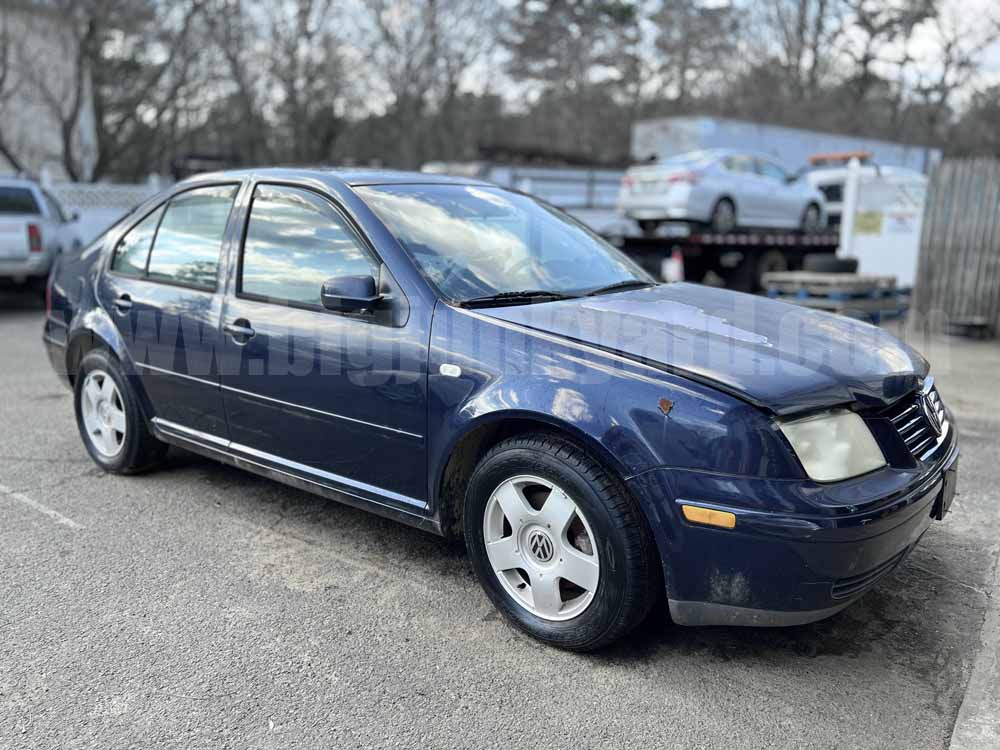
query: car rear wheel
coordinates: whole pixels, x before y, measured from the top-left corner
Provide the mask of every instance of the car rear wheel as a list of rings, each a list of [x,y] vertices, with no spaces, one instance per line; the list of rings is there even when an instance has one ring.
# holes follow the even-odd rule
[[[657,230],[662,222],[658,220],[638,220],[638,224],[642,233],[646,237],[655,237]]]
[[[168,447],[152,435],[140,410],[134,390],[126,379],[116,358],[104,349],[90,351],[81,361],[76,375],[74,396],[76,417],[80,434],[91,457],[105,471],[122,474],[135,473],[152,467],[164,457]]]
[[[735,230],[737,226],[737,216],[735,204],[729,198],[725,198],[718,201],[713,210],[709,224],[713,232],[720,233],[727,233]]]
[[[465,502],[464,525],[466,542],[476,574],[493,604],[514,626],[542,641],[568,650],[589,651],[611,644],[641,622],[659,596],[659,562],[647,523],[620,481],[573,442],[549,435],[531,435],[508,440],[493,448],[479,463],[469,483]]]

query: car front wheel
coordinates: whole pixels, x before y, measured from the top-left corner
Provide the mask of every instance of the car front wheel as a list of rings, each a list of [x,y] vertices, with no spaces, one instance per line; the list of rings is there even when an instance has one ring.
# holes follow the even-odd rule
[[[619,480],[574,443],[548,434],[511,438],[492,449],[477,466],[468,486],[464,518],[466,544],[479,580],[497,609],[515,626],[539,640],[566,649],[585,651],[599,649],[623,636],[642,621],[659,596],[659,561],[645,519]]]
[[[80,434],[91,457],[105,471],[122,474],[135,473],[152,467],[162,459],[168,447],[152,435],[140,410],[135,392],[124,375],[117,359],[104,349],[90,351],[80,362],[75,381],[74,400],[76,417]]]
[[[810,204],[803,213],[800,228],[803,233],[813,233],[822,230],[821,219],[821,212],[819,207],[814,204]]]

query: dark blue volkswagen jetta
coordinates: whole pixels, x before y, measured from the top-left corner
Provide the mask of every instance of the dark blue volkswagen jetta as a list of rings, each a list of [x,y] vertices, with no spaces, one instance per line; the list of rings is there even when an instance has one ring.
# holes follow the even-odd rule
[[[475,569],[488,596],[513,624],[547,643],[585,651],[610,643],[638,624],[665,590],[673,620],[682,624],[790,625],[824,618],[850,604],[902,561],[934,520],[944,517],[954,493],[958,449],[955,430],[921,355],[873,326],[761,298],[687,284],[662,285],[569,217],[527,196],[475,181],[386,172],[276,169],[213,174],[184,182],[141,206],[77,255],[64,255],[51,275],[44,338],[53,364],[73,388],[79,430],[92,459],[109,472],[130,473],[152,468],[172,444],[440,534],[463,534]]]

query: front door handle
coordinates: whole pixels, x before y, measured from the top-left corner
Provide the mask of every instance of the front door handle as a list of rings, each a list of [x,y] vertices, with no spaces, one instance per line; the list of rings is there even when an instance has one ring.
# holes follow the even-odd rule
[[[126,293],[117,298],[114,303],[114,306],[120,314],[125,314],[133,307],[133,303],[129,294]]]
[[[239,344],[245,344],[254,337],[256,332],[251,326],[248,320],[240,318],[223,326],[223,330],[232,336],[235,342]]]

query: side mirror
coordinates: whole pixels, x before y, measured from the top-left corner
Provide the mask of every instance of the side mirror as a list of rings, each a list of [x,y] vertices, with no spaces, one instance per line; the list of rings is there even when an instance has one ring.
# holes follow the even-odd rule
[[[377,293],[375,278],[368,276],[344,276],[331,278],[324,282],[321,292],[321,300],[324,308],[332,311],[345,312],[360,312],[372,309],[383,297]]]

